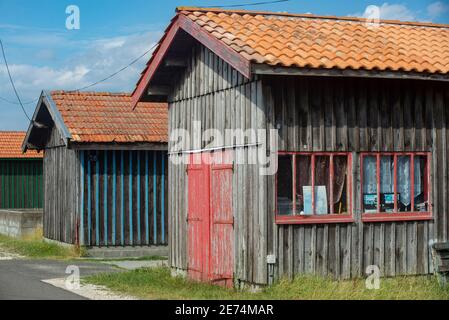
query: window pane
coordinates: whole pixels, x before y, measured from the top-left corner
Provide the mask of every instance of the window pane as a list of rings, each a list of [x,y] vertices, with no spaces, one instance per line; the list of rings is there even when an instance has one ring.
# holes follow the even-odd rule
[[[304,193],[304,188],[311,190],[311,156],[301,155],[297,155],[296,158],[296,211],[297,214],[312,214],[311,195],[305,199],[310,203],[306,206],[307,210],[305,212],[304,207],[304,200],[305,202]]]
[[[329,195],[330,187],[330,174],[329,170],[330,156],[316,156],[315,159],[315,214],[319,215],[328,214],[329,210],[329,204],[328,199],[330,199]]]
[[[380,189],[381,197],[380,201],[381,205],[381,212],[394,212],[394,156],[381,156],[380,169]]]
[[[293,214],[293,184],[292,155],[280,155],[278,161],[277,186],[277,197],[278,215],[289,215]]]
[[[418,212],[426,212],[429,210],[428,205],[428,189],[426,177],[428,176],[427,171],[427,156],[415,156],[414,159],[414,210]]]
[[[377,186],[377,156],[364,156],[363,159],[363,207],[365,213],[375,213],[378,211]]]
[[[398,168],[397,171],[397,186],[398,212],[407,212],[411,211],[411,183],[410,166],[410,162],[411,156],[398,156],[397,161]]]
[[[333,212],[330,213],[340,214],[348,212],[348,202],[347,185],[347,181],[348,161],[347,156],[333,156],[333,168],[334,173],[333,180]]]

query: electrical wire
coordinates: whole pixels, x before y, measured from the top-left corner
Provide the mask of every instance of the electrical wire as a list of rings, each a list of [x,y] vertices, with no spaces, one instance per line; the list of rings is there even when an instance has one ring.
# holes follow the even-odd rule
[[[18,101],[16,102],[9,100],[0,96],[0,100],[10,104],[20,105],[26,117],[31,121],[24,107],[25,104],[32,104],[38,101],[40,99],[38,98],[30,101],[22,102],[19,96],[13,81],[6,58],[2,41],[0,40],[1,49],[10,81]],[[77,89],[71,90],[68,92],[76,92],[88,89],[108,80],[112,78],[118,74],[122,72],[136,63],[142,58],[155,48],[159,44],[157,43],[150,48],[141,55],[133,60],[127,65],[118,70],[110,75],[100,80],[94,82],[90,84]],[[277,0],[273,1],[266,1],[251,3],[240,4],[230,5],[208,6],[201,6],[204,8],[228,8],[252,6],[281,3],[284,2],[288,2],[291,0]]]
[[[91,87],[95,86],[112,78],[118,74],[122,72],[136,63],[142,58],[154,49],[158,44],[159,43],[155,43],[151,48],[146,51],[141,55],[133,60],[127,65],[118,70],[110,75],[102,79],[90,84],[83,87],[76,89],[68,91],[70,92],[75,92],[85,90]]]
[[[136,63],[155,48],[158,44],[159,43],[155,43],[152,47],[136,58],[134,59],[128,64],[110,75],[100,80],[94,82],[90,84],[83,87],[68,91],[69,92],[76,92],[88,89],[112,78],[118,74],[122,72]],[[12,101],[2,97],[0,97],[0,100],[4,101],[4,102],[17,105],[21,105],[23,109],[23,104],[30,104],[35,103],[40,99],[38,98],[30,101],[24,102],[22,102],[19,98],[19,103],[17,102]],[[13,87],[15,88],[14,84]],[[3,44],[2,47],[3,49]],[[9,69],[8,72],[9,74]]]
[[[8,64],[2,40],[0,38],[0,45],[2,53],[2,54],[6,68],[9,78],[10,82],[15,94],[23,112],[29,121],[31,121],[31,119],[26,111],[18,93],[11,75]]]
[[[17,102],[13,101],[7,99],[0,96],[0,100],[1,100],[7,103],[17,105],[21,105]],[[24,105],[32,104],[38,101],[40,99],[38,98],[35,99],[30,101],[22,102],[23,106]]]

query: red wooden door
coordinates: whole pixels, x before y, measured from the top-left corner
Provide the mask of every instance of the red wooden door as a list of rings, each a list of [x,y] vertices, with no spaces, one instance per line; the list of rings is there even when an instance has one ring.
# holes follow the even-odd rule
[[[209,281],[231,287],[233,282],[234,246],[232,198],[232,165],[214,164],[214,156],[207,154],[203,154],[202,160],[209,159],[201,164],[192,164],[188,166],[188,274],[191,279],[202,281]]]
[[[209,225],[209,171],[206,165],[188,165],[188,217],[187,221],[188,225],[188,274],[191,279],[202,281],[208,280],[207,274],[208,268],[208,263]]]
[[[211,222],[210,241],[210,280],[216,283],[229,287],[233,287],[234,244],[233,223],[232,198],[232,165],[211,165],[210,191],[211,211],[210,217]]]

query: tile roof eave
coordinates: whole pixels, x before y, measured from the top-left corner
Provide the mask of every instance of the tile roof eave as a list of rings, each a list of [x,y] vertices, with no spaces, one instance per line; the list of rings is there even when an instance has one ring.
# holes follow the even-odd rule
[[[365,69],[359,69],[347,68],[343,69],[337,68],[314,68],[291,66],[287,67],[283,66],[271,65],[263,63],[252,63],[252,71],[254,74],[265,75],[290,75],[313,76],[338,76],[345,77],[388,78],[403,79],[426,80],[449,82],[449,74],[435,73],[428,73],[407,71],[389,70],[379,70],[375,69],[371,70]]]
[[[425,53],[417,58],[404,59],[404,52],[417,50],[416,46],[405,47],[397,54],[392,56],[390,47],[384,44],[385,52],[380,54],[376,51],[371,58],[357,53],[360,49],[357,45],[344,43],[347,39],[343,36],[328,36],[330,45],[336,42],[335,37],[340,37],[341,47],[341,52],[330,52],[326,46],[319,47],[319,43],[312,46],[315,34],[311,34],[310,44],[306,43],[312,53],[307,55],[299,52],[296,56],[292,56],[293,49],[279,41],[278,45],[285,45],[285,52],[277,46],[269,48],[272,43],[262,40],[257,47],[255,40],[243,33],[243,40],[236,31],[234,15],[240,15],[244,19],[254,19],[261,23],[261,19],[274,17],[283,18],[290,23],[285,22],[285,28],[292,30],[291,20],[306,21],[313,23],[320,21],[327,24],[340,23],[346,23],[345,28],[350,25],[356,35],[360,37],[360,30],[359,25],[368,19],[351,17],[321,16],[309,14],[301,14],[240,10],[227,10],[219,8],[177,7],[176,15],[167,29],[155,53],[159,50],[173,25],[181,21],[188,26],[184,30],[198,39],[198,34],[208,36],[221,44],[221,48],[212,48],[206,45],[211,50],[218,55],[220,50],[228,49],[242,57],[250,66],[249,75],[260,65],[275,69],[278,65],[293,70],[309,67],[318,71],[352,73],[359,77],[362,73],[365,77],[412,78],[441,81],[446,81],[449,73],[449,66],[442,63],[438,58],[443,59],[439,55],[446,44],[442,44],[439,52],[429,58],[429,54]],[[380,20],[384,33],[393,28],[404,33],[401,39],[418,38],[422,47],[424,46],[426,32],[443,32],[447,34],[449,30],[449,25],[419,22],[408,22],[392,20]],[[152,65],[155,55],[152,56],[143,72],[136,86],[136,91],[140,86],[140,92],[133,97],[134,105],[139,101],[150,81],[147,75],[148,69]],[[368,41],[368,49],[362,53],[368,56],[374,50]],[[230,41],[225,34],[226,28],[236,38]],[[274,29],[281,28],[276,20]],[[421,67],[417,66],[422,59],[425,63]],[[217,26],[223,30],[216,33]],[[416,29],[421,33],[418,37]],[[276,31],[270,30],[275,35]],[[318,48],[324,52],[319,52]]]
[[[52,97],[51,93],[47,91],[43,91],[43,93],[45,97],[46,102],[48,102],[47,106],[52,117],[55,123],[59,130],[62,135],[66,145],[67,145],[69,140],[72,139],[72,136],[64,121],[62,116]]]

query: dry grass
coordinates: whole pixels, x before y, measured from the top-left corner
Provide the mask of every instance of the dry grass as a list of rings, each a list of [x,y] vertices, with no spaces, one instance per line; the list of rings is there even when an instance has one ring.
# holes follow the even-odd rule
[[[158,268],[156,269],[142,269],[134,271],[120,273],[95,275],[84,279],[88,282],[99,285],[104,285],[115,291],[145,299],[258,299],[307,300],[311,299],[318,300],[424,300],[432,299],[443,300],[449,300],[449,289],[440,288],[435,277],[431,276],[413,277],[401,277],[381,279],[380,290],[369,290],[365,288],[365,280],[361,279],[349,281],[340,281],[312,276],[300,276],[291,281],[282,279],[279,283],[255,293],[222,288],[202,283],[197,283],[178,277],[171,277],[169,268]]]
[[[63,259],[71,259],[80,257],[80,250],[73,248],[67,248],[56,244],[44,242],[42,239],[42,230],[38,230],[35,234],[30,235],[21,239],[17,239],[1,235],[0,236],[0,247],[4,250],[30,258],[34,258],[38,259],[40,258]]]

